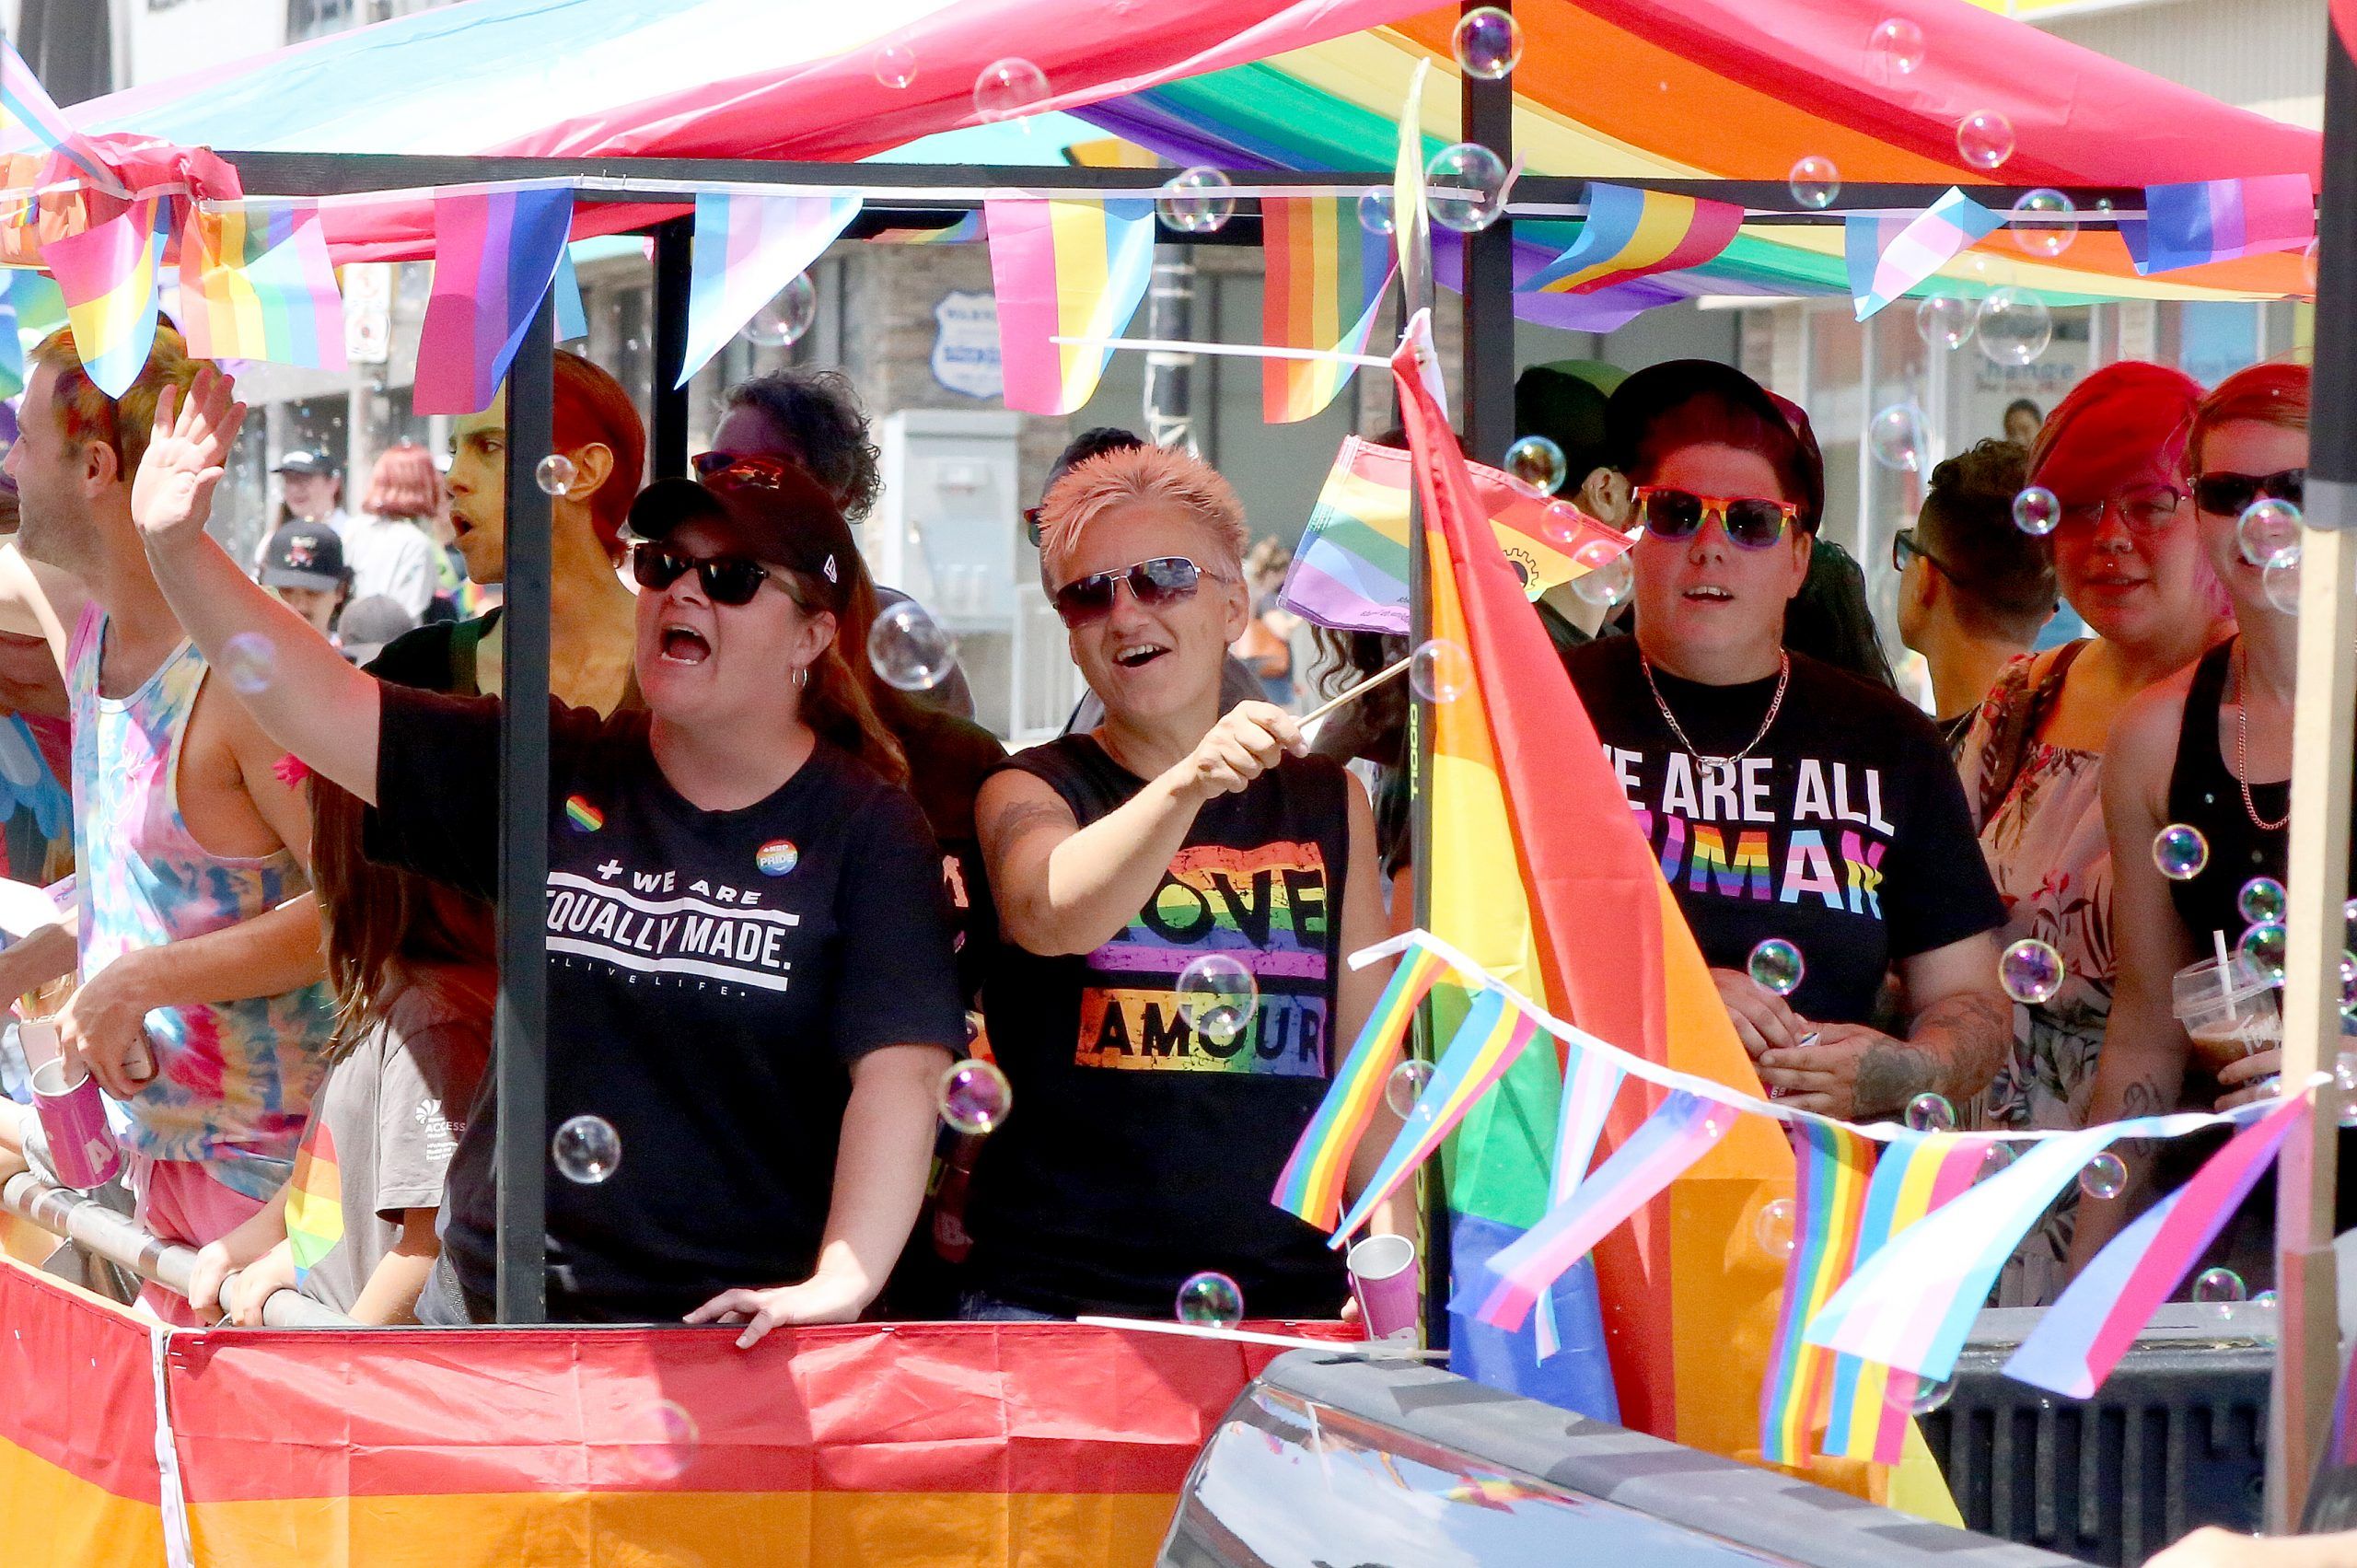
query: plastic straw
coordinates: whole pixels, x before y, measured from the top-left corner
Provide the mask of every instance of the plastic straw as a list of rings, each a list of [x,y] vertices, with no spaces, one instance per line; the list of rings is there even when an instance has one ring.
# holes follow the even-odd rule
[[[2228,1020],[2232,1022],[2237,1019],[2238,1014],[2235,999],[2235,982],[2223,931],[2213,929],[2213,949],[2216,957],[2220,984],[2225,1000]]]

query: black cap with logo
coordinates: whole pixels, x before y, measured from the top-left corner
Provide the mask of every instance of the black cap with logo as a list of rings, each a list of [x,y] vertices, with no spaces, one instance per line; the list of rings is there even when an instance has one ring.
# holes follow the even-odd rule
[[[340,537],[333,528],[322,524],[297,521],[283,526],[272,535],[266,546],[259,576],[263,587],[331,590],[343,586],[348,577]]]
[[[839,613],[845,607],[858,558],[851,530],[835,501],[801,470],[792,468],[762,482],[708,487],[685,479],[664,479],[650,485],[633,501],[627,530],[640,540],[661,540],[673,530],[691,522],[705,522],[745,555],[766,563],[786,567],[812,580],[825,608]]]

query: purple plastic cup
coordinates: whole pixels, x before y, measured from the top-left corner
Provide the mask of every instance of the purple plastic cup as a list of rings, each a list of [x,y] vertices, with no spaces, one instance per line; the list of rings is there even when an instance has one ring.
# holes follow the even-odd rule
[[[47,1142],[52,1167],[67,1186],[82,1190],[93,1189],[113,1177],[122,1167],[121,1149],[109,1124],[99,1086],[85,1071],[76,1082],[67,1082],[68,1064],[54,1058],[34,1069],[32,1086],[37,1111]]]
[[[1374,1235],[1358,1241],[1348,1249],[1347,1265],[1363,1325],[1371,1340],[1415,1342],[1419,1336],[1417,1249],[1411,1238],[1395,1235]]]

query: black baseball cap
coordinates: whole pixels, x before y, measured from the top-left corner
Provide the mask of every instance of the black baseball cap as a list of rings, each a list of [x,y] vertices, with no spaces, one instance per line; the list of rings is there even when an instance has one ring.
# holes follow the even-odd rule
[[[840,614],[847,602],[857,562],[856,546],[838,503],[813,479],[797,467],[764,476],[761,482],[711,487],[685,479],[662,479],[644,489],[632,503],[627,531],[638,540],[656,541],[689,522],[709,523],[740,552],[758,561],[792,569],[812,581],[826,609]]]
[[[258,578],[265,587],[293,587],[331,591],[346,582],[346,567],[340,538],[334,529],[323,524],[295,522],[281,527],[269,538]]]
[[[315,476],[331,476],[340,473],[342,467],[323,452],[299,448],[285,452],[273,471],[283,474],[296,474]]]
[[[1711,402],[1728,412],[1755,418],[1771,431],[1780,432],[1793,443],[1781,460],[1776,454],[1762,453],[1786,469],[1799,488],[1800,525],[1813,535],[1820,524],[1824,502],[1823,460],[1805,414],[1732,366],[1704,358],[1664,362],[1632,373],[1611,392],[1605,408],[1608,444],[1613,467],[1633,478],[1647,441],[1658,422],[1695,402]]]

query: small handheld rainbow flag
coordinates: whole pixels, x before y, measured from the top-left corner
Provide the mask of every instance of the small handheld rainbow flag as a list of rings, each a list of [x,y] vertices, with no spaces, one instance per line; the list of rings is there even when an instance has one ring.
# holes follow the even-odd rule
[[[432,292],[421,333],[412,405],[418,415],[479,412],[492,405],[528,324],[552,284],[570,230],[573,202],[570,190],[510,189],[448,193],[435,198],[435,258]]]
[[[29,66],[7,40],[0,37],[0,155],[27,153],[35,149],[60,151],[103,192],[119,196],[128,194],[125,187],[87,137],[73,130]]]
[[[1848,1276],[1853,1265],[1874,1162],[1871,1141],[1845,1127],[1817,1121],[1793,1123],[1796,1165],[1793,1250],[1787,1265],[1782,1303],[1761,1392],[1762,1455],[1768,1464],[1804,1467],[1812,1454],[1811,1434],[1825,1421],[1836,1353],[1805,1342],[1802,1327]]]
[[[1338,1214],[1350,1161],[1385,1095],[1399,1046],[1419,1003],[1448,966],[1438,955],[1422,947],[1411,948],[1392,975],[1279,1177],[1271,1202],[1315,1226],[1330,1226]]]
[[[706,192],[696,198],[688,339],[677,386],[683,386],[772,299],[807,268],[834,241],[862,209],[862,198],[855,194],[837,196],[764,196]]]
[[[2316,236],[2313,189],[2305,173],[2259,177],[2147,186],[2145,193],[2146,216],[2142,220],[2120,219],[2119,229],[2139,275],[2269,252],[2304,249]]]
[[[1100,202],[1015,198],[988,200],[985,211],[1000,328],[1004,401],[1010,410],[1051,415],[1067,414],[1089,401],[1112,351],[1093,343],[1055,343],[1057,337],[1094,340],[1114,337],[1125,328],[1144,297],[1151,274],[1155,229],[1154,203],[1149,199],[1112,199]]]
[[[1588,215],[1573,245],[1517,287],[1524,292],[1589,293],[1647,275],[1698,267],[1716,258],[1733,241],[1743,221],[1744,208],[1734,204],[1593,181],[1588,192]]]
[[[121,397],[144,369],[154,343],[158,305],[158,280],[163,237],[157,230],[160,199],[135,200],[122,215],[83,233],[51,240],[41,253],[64,296],[76,347],[92,383],[110,397]]]
[[[203,358],[270,361],[341,373],[347,369],[342,301],[315,203],[299,201],[281,203],[235,205],[214,211],[193,205],[183,231],[179,253],[180,314],[191,354]]]
[[[1853,250],[1851,262],[1856,319],[1864,320],[1945,266],[1953,258],[1996,229],[2003,221],[2001,215],[1952,187],[1936,202],[1885,241],[1879,219],[1853,217],[1845,222],[1847,244],[1853,248],[1864,243],[1861,224],[1875,224],[1874,240],[1880,248],[1865,289],[1857,289],[1858,265]]]
[[[1355,202],[1336,198],[1264,198],[1261,203],[1266,274],[1262,339],[1268,346],[1364,354],[1392,272],[1389,237],[1366,230],[1355,218]],[[1326,408],[1350,380],[1357,366],[1341,361],[1270,359],[1263,362],[1263,420],[1271,424],[1312,418]]]

